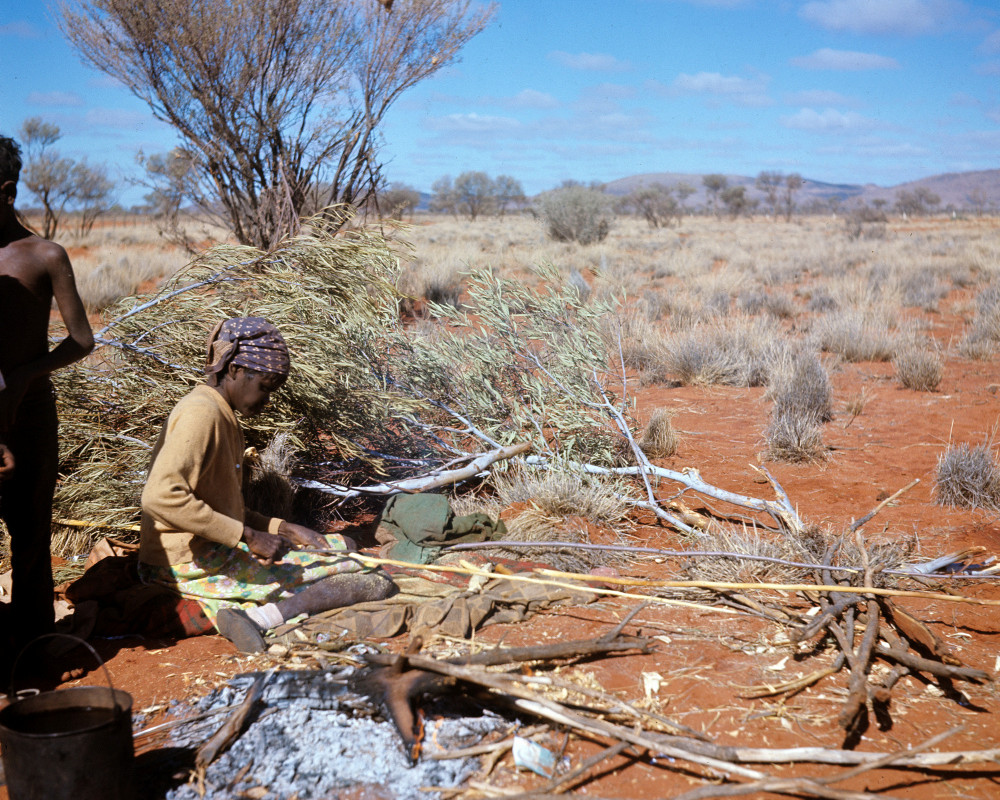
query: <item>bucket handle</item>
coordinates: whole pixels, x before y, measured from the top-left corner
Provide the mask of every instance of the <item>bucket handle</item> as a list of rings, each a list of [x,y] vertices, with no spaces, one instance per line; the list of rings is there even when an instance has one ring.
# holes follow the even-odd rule
[[[53,638],[65,638],[73,640],[79,645],[85,646],[91,653],[104,673],[108,683],[108,687],[111,694],[114,707],[119,714],[124,713],[125,709],[118,704],[111,675],[104,661],[90,643],[79,637],[69,634],[56,632],[42,635],[25,645],[18,654],[11,669],[10,684],[10,698],[16,697],[15,690],[15,679],[17,667],[26,651],[39,642]]]

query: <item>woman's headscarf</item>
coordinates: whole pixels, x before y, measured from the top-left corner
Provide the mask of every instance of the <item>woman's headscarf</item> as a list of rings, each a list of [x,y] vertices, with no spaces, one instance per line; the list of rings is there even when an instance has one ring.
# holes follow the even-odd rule
[[[210,385],[216,385],[230,363],[260,372],[287,375],[290,369],[290,361],[287,344],[276,327],[261,317],[245,317],[225,320],[216,326],[208,337],[205,371]]]

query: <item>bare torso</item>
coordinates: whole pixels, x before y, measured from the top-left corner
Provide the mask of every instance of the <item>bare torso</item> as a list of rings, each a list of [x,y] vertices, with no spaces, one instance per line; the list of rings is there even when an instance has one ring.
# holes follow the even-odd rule
[[[53,271],[68,263],[65,253],[60,246],[33,235],[29,235],[5,243],[0,240],[0,372],[8,374],[18,367],[44,356],[48,349],[48,327],[53,294]]]

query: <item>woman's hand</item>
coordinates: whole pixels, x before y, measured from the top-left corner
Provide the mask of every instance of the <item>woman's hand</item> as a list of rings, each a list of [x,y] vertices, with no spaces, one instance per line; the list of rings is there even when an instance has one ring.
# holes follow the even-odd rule
[[[327,540],[319,533],[304,526],[282,520],[278,529],[278,534],[285,539],[293,546],[324,550],[329,550],[330,546]]]
[[[284,536],[271,534],[266,532],[253,529],[245,525],[242,540],[247,546],[250,551],[262,564],[269,565],[273,564],[280,560],[290,548],[290,543]]]

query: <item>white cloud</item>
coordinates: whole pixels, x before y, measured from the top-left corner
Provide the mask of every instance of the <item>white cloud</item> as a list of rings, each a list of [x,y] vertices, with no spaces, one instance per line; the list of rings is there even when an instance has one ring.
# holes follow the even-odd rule
[[[26,101],[29,105],[36,106],[61,107],[77,107],[83,105],[83,99],[77,94],[72,92],[56,91],[43,93],[41,92],[32,92],[28,94]]]
[[[835,91],[815,89],[813,90],[805,90],[787,94],[784,101],[790,105],[801,106],[858,106],[857,100]]]
[[[520,127],[520,123],[516,120],[511,118],[467,113],[469,114],[453,114],[431,120],[429,124],[432,128],[445,133],[491,133],[510,132]]]
[[[766,78],[749,79],[738,76],[726,76],[719,73],[701,72],[693,75],[681,73],[666,90],[669,94],[677,95],[682,94],[705,95],[726,98],[741,105],[754,106],[770,105],[772,101],[766,95]]]
[[[895,59],[875,54],[822,48],[809,55],[790,59],[790,63],[795,66],[807,69],[824,70],[857,71],[881,69],[897,69],[901,66]]]
[[[964,16],[966,6],[957,0],[817,0],[803,4],[798,14],[804,19],[831,31],[867,34],[898,34],[911,35],[935,32],[953,25],[957,18]]]
[[[843,132],[852,132],[868,130],[878,126],[878,121],[863,116],[855,112],[844,112],[829,108],[820,112],[810,108],[804,108],[794,114],[783,116],[780,123],[785,127],[803,131],[820,133]]]
[[[511,108],[526,109],[551,109],[559,106],[558,100],[550,94],[531,89],[524,89],[512,97],[504,99],[501,104]]]
[[[41,32],[35,25],[27,21],[21,20],[16,21],[0,25],[0,36],[11,36],[19,38],[41,38]]]
[[[574,54],[563,51],[554,51],[548,54],[548,58],[563,66],[573,69],[585,71],[606,71],[619,72],[631,70],[631,66],[626,62],[622,62],[612,55],[606,54],[578,53]]]

